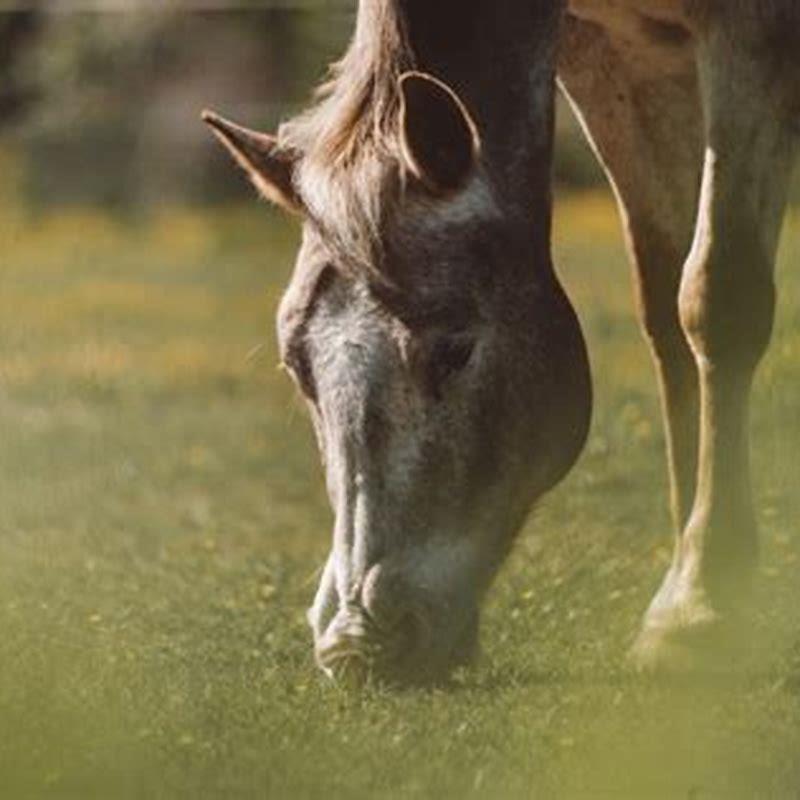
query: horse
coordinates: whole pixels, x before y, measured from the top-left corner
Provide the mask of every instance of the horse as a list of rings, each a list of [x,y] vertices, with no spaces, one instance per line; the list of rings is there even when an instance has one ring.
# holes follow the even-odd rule
[[[675,534],[673,560],[644,617],[630,654],[637,669],[691,669],[722,649],[745,615],[757,557],[757,532],[749,469],[748,402],[755,371],[769,343],[775,308],[774,261],[800,134],[800,2],[789,0],[512,0],[500,4],[475,0],[360,0],[352,42],[311,107],[271,135],[249,130],[207,111],[203,117],[264,197],[301,218],[303,233],[295,270],[278,312],[278,335],[283,363],[309,404],[335,518],[331,548],[309,616],[318,666],[338,680],[415,683],[441,680],[476,653],[480,603],[531,507],[571,469],[587,438],[592,408],[591,372],[580,324],[554,270],[550,251],[554,100],[558,86],[572,105],[616,195],[635,280],[638,314],[653,356],[661,394]]]

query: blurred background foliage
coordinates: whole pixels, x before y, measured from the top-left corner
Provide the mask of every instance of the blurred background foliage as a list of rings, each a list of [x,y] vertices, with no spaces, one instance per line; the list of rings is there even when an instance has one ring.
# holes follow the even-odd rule
[[[197,119],[200,110],[208,104],[252,126],[270,129],[305,105],[328,65],[343,52],[353,27],[356,0],[15,0],[0,0],[0,144],[6,169],[13,155],[17,172],[16,197],[34,206],[99,204],[133,211],[156,203],[205,204],[244,198],[249,189],[228,166]],[[603,183],[602,174],[563,98],[559,98],[555,175],[558,188],[586,189]]]
[[[355,2],[265,2],[231,8],[225,3],[190,9],[179,3],[120,2],[116,12],[87,11],[85,6],[64,14],[65,3],[49,1],[0,14],[0,145],[7,170],[12,157],[17,160],[15,194],[34,206],[99,204],[132,211],[161,203],[212,203],[243,198],[250,190],[218,151],[197,117],[206,104],[254,127],[270,129],[307,103],[314,85],[324,76],[326,65],[342,53],[352,30]],[[567,110],[559,116],[558,182],[581,188],[599,182],[603,177]]]

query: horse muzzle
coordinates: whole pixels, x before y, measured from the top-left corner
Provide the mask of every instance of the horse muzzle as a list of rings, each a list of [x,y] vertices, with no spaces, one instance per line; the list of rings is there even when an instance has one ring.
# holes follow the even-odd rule
[[[349,605],[338,612],[316,644],[315,650],[317,663],[326,674],[338,682],[350,685],[361,686],[371,679],[390,681],[402,680],[405,665],[413,660],[413,655],[418,645],[419,626],[412,615],[406,615],[389,625],[375,618],[360,606]]]

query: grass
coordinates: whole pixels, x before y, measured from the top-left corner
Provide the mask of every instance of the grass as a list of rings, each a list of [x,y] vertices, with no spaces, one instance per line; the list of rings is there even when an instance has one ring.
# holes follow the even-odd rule
[[[800,435],[800,214],[790,218],[782,248],[780,317],[771,354],[761,373],[754,407],[755,473],[764,536],[753,646],[761,655],[752,669],[730,681],[669,687],[633,678],[622,669],[622,657],[669,558],[669,529],[658,405],[648,357],[636,325],[615,213],[605,195],[567,198],[559,205],[556,250],[560,269],[584,321],[593,361],[597,396],[593,433],[580,464],[531,519],[492,593],[483,624],[484,656],[475,668],[457,675],[449,690],[345,693],[317,677],[304,617],[327,545],[330,520],[309,426],[288,382],[278,371],[271,321],[290,268],[296,233],[263,207],[207,213],[174,210],[148,220],[124,223],[93,210],[31,217],[8,206],[0,211],[0,776],[1,797],[150,798],[260,797],[785,798],[800,790],[800,684],[797,457]]]

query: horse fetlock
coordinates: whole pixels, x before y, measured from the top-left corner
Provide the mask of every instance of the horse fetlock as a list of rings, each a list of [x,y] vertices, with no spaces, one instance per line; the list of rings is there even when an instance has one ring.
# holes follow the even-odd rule
[[[736,616],[723,614],[714,605],[704,587],[693,576],[691,570],[681,569],[679,565],[670,570],[646,613],[639,633],[629,654],[630,661],[636,670],[644,672],[694,672],[708,664],[710,658],[727,652],[726,642],[730,637],[730,631],[737,627]]]
[[[694,564],[688,564],[678,561],[669,570],[645,615],[644,628],[673,629],[699,629],[716,622],[720,615],[714,608],[700,578],[700,572]]]
[[[755,526],[728,526],[723,531],[713,525],[700,530],[694,528],[691,520],[682,538],[671,573],[676,597],[681,601],[699,598],[717,615],[738,614],[749,597],[758,557],[758,550]]]
[[[645,614],[640,632],[631,651],[631,659],[636,668],[645,671],[690,671],[707,664],[710,657],[726,657],[746,626],[745,613],[751,593],[752,579],[757,558],[755,543],[755,528],[724,536],[702,515],[694,515],[677,545],[672,564]]]

